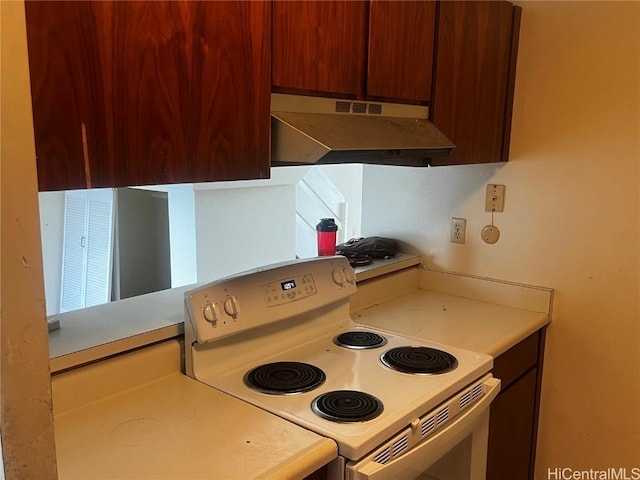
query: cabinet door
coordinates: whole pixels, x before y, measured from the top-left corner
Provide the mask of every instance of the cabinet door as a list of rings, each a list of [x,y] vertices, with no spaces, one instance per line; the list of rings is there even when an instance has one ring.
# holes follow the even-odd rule
[[[367,82],[367,97],[383,97],[388,100],[406,100],[425,103],[431,100],[431,93],[436,3],[432,1],[387,1],[373,0],[370,5],[368,65]]]
[[[192,101],[187,116],[194,119],[196,132],[194,157],[199,160],[188,165],[186,178],[200,181],[209,180],[261,179],[270,177],[271,106],[271,63],[272,47],[271,30],[272,2],[260,1],[208,2],[196,1],[195,5],[193,34],[194,50],[191,66]]]
[[[303,93],[321,93],[354,97],[362,95],[364,76],[367,1],[351,1],[331,0],[329,1],[276,1],[273,6],[273,37],[272,82],[276,90],[281,91],[297,90]]]
[[[270,28],[270,2],[240,2],[104,1],[100,2],[27,2],[27,23],[40,189],[118,186],[258,178],[269,176]]]
[[[492,403],[490,415],[489,440],[489,447],[487,465],[487,480],[520,479],[525,480],[530,478],[530,471],[531,451],[534,445],[535,402],[537,369],[533,368],[525,375],[501,393]]]
[[[450,156],[442,159],[434,159],[434,164],[454,164],[498,162],[507,160],[511,118],[511,107],[518,35],[520,9],[506,2],[446,1],[439,4],[439,12],[434,92],[431,114],[433,123],[457,146]]]
[[[269,73],[270,43],[270,4],[266,2],[126,2],[116,1],[109,5],[104,3],[103,19],[110,15],[111,31],[103,33],[105,41],[101,44],[106,76],[111,80],[115,102],[107,104],[108,117],[113,125],[114,158],[110,164],[96,166],[96,185],[137,185],[269,177],[270,85]]]
[[[89,150],[94,163],[107,163],[107,148],[97,135],[86,139],[86,132],[106,131],[105,118],[102,108],[104,100],[104,87],[101,68],[97,54],[98,46],[96,23],[91,2],[75,1],[63,2],[25,2],[33,115],[39,186],[39,190],[56,190],[84,188],[90,180]]]
[[[193,134],[193,119],[187,116],[191,94],[188,56],[192,56],[191,47],[190,4],[158,2],[117,2],[92,2],[96,23],[97,35],[99,39],[97,53],[101,70],[92,75],[104,81],[106,97],[102,105],[107,124],[106,131],[88,131],[86,137],[105,136],[110,153],[108,162],[95,162],[90,151],[92,186],[137,185],[178,182],[186,171]]]

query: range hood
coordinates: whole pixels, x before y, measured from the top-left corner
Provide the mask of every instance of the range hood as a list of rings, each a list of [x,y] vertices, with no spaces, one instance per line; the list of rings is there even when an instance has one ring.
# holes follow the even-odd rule
[[[348,163],[360,163],[411,166],[429,166],[429,159],[448,155],[456,146],[428,120],[428,107],[374,102],[367,102],[278,94],[272,94],[271,120],[272,124],[272,166]]]

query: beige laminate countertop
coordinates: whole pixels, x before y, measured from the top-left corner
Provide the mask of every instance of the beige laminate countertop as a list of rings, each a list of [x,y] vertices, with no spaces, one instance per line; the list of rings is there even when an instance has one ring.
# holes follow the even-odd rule
[[[356,321],[373,327],[477,352],[489,354],[495,358],[550,322],[553,289],[430,270],[423,267],[407,270],[358,286],[358,305],[352,311],[352,318]]]
[[[123,382],[135,385],[148,369],[158,373],[158,364],[170,365],[179,360],[180,342],[173,340],[137,353],[126,361],[102,362],[94,372],[83,371],[62,374],[53,378],[54,410],[58,472],[60,479],[194,479],[201,478],[227,480],[272,479],[302,479],[336,457],[338,448],[334,442],[202,384],[177,372],[171,373],[109,395],[108,389],[120,390]],[[105,384],[118,383],[117,387]]]
[[[497,305],[475,300],[422,290],[416,291],[354,313],[354,320],[374,327],[443,344],[487,354],[496,357],[548,323],[548,316],[542,313],[526,311],[511,307]]]

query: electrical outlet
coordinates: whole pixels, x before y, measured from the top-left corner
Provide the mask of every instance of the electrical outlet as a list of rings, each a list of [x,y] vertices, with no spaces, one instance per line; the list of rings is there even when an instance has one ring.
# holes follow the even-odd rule
[[[466,219],[453,217],[451,220],[450,237],[450,242],[454,243],[465,244]]]

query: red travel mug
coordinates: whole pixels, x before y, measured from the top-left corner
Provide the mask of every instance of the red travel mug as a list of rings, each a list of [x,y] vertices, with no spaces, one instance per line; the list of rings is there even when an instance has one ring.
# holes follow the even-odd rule
[[[335,255],[336,237],[338,228],[333,218],[322,218],[320,222],[316,227],[318,248],[318,256],[331,256]]]

